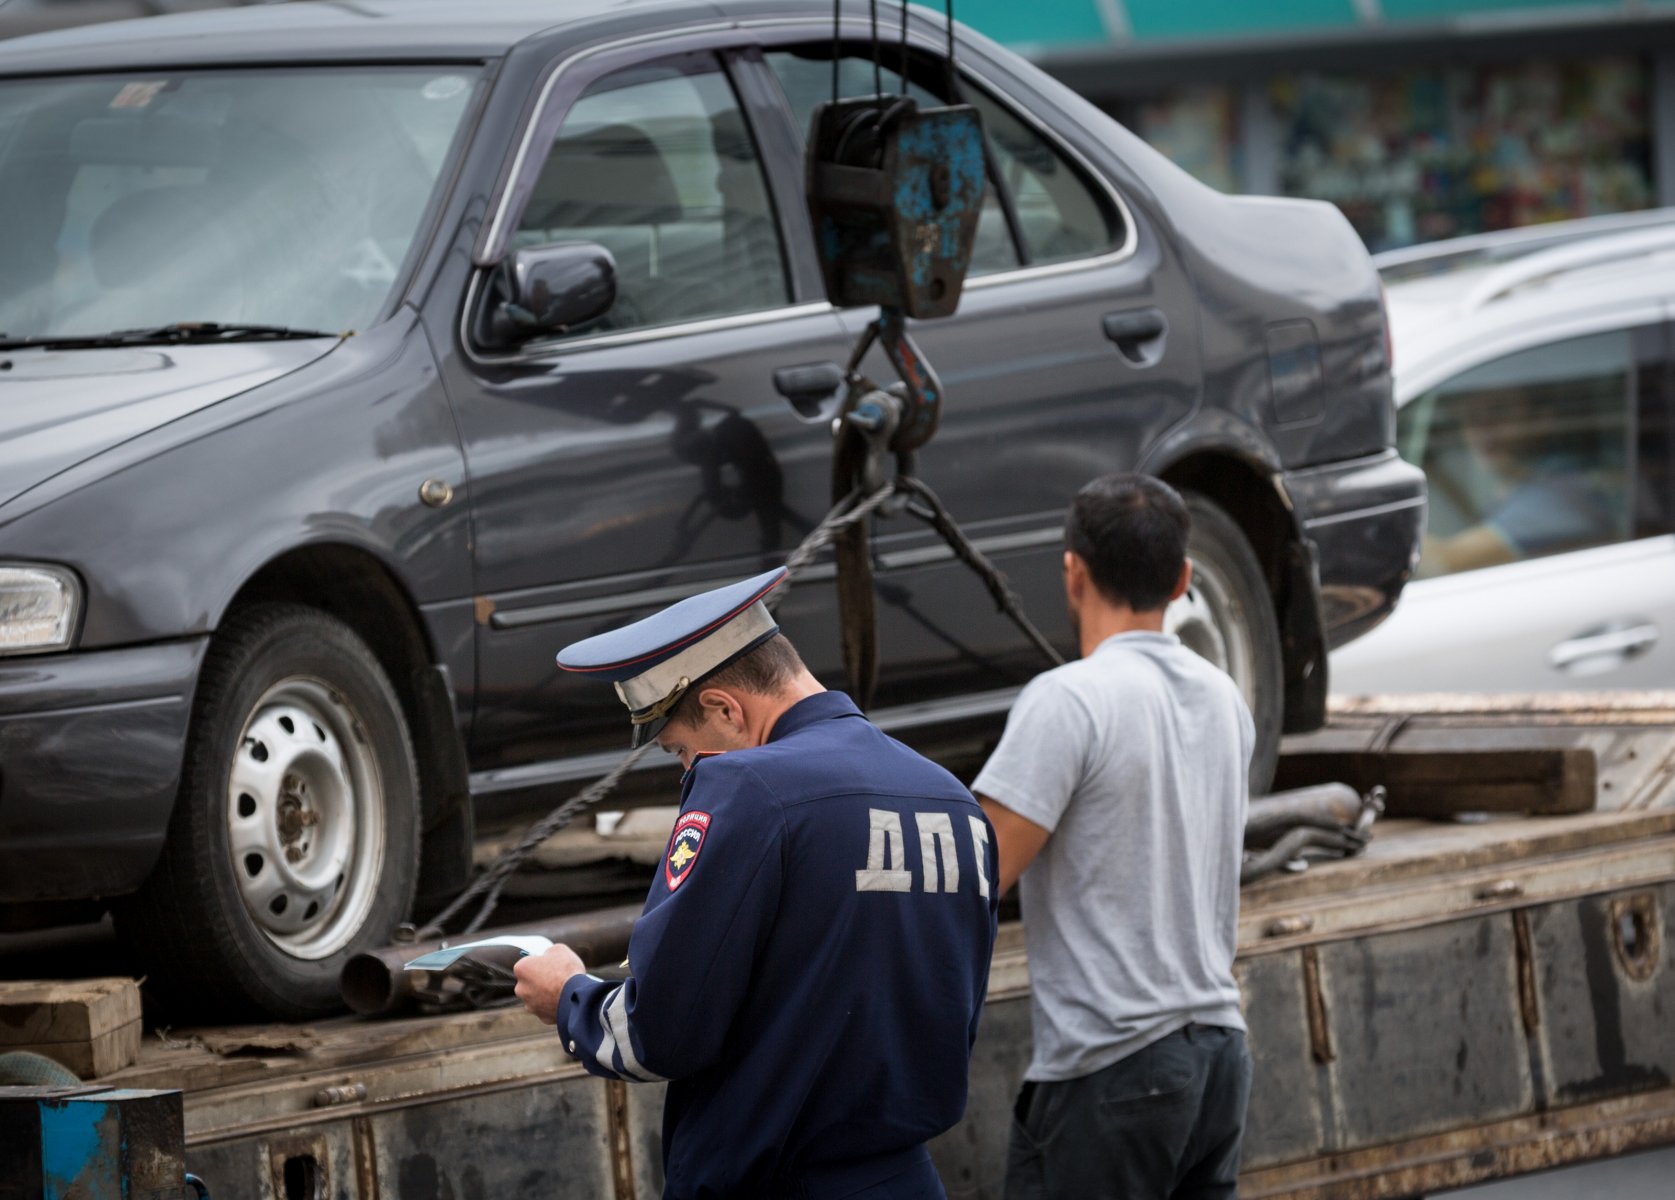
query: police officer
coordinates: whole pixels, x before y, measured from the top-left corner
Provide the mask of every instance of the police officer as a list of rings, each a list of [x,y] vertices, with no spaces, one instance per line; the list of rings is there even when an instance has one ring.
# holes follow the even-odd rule
[[[782,569],[689,599],[633,625],[569,646],[557,656],[560,667],[613,683],[631,714],[636,745],[652,736],[685,766],[679,816],[629,947],[629,975],[622,983],[598,978],[564,945],[517,964],[517,995],[542,1021],[555,1022],[566,1049],[595,1075],[632,1082],[667,1081],[663,1138],[666,1197],[922,1198],[944,1196],[924,1143],[956,1123],[964,1109],[970,1052],[983,1003],[996,920],[994,837],[980,807],[952,776],[873,727],[845,695],[825,690],[810,674],[762,601],[787,575]]]

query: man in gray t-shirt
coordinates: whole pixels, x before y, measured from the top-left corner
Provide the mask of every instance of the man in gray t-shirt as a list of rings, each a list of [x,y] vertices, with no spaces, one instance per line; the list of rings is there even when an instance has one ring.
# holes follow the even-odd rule
[[[1001,894],[1019,880],[1032,987],[1034,1053],[1017,1106],[1009,1151],[1007,1200],[1039,1196],[1140,1200],[1234,1196],[1250,1071],[1238,992],[1231,970],[1235,949],[1239,873],[1254,733],[1252,719],[1233,681],[1163,631],[1164,609],[1189,586],[1188,510],[1173,489],[1150,477],[1128,475],[1099,478],[1078,493],[1067,519],[1066,591],[1084,657],[1037,677],[1020,696],[997,749],[973,785],[996,830]]]

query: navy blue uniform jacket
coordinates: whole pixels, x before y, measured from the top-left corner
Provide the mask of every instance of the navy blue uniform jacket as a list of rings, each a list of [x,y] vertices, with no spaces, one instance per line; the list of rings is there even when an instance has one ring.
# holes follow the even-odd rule
[[[629,946],[630,977],[622,984],[576,975],[561,995],[557,1026],[567,1048],[594,1074],[631,1081],[668,1080],[664,1123],[665,1197],[763,1196],[800,1186],[826,1167],[913,1149],[956,1123],[964,1111],[970,1053],[984,999],[996,923],[994,835],[970,793],[949,774],[872,726],[844,694],[828,691],[802,700],[780,718],[767,745],[700,758],[683,780],[681,814]]]

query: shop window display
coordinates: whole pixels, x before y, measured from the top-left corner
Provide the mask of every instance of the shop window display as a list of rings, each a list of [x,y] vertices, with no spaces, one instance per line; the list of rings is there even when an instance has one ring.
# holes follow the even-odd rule
[[[1227,193],[1243,190],[1239,145],[1239,118],[1237,92],[1229,86],[1184,87],[1137,104],[1131,111],[1118,112],[1119,119],[1127,118],[1141,137],[1175,163],[1205,183]]]
[[[1372,250],[1545,221],[1647,208],[1655,202],[1650,162],[1649,71],[1633,57],[1420,70],[1368,78],[1305,74],[1280,77],[1267,90],[1280,133],[1280,185],[1284,194],[1325,199],[1340,205]]]

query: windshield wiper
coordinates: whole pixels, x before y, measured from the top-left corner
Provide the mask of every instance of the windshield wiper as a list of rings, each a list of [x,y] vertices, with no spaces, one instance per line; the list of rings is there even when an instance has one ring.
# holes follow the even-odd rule
[[[214,343],[344,337],[344,332],[312,330],[273,325],[203,322],[178,322],[158,327],[115,331],[103,334],[0,338],[0,350],[36,347],[65,349],[98,348],[154,344]]]

